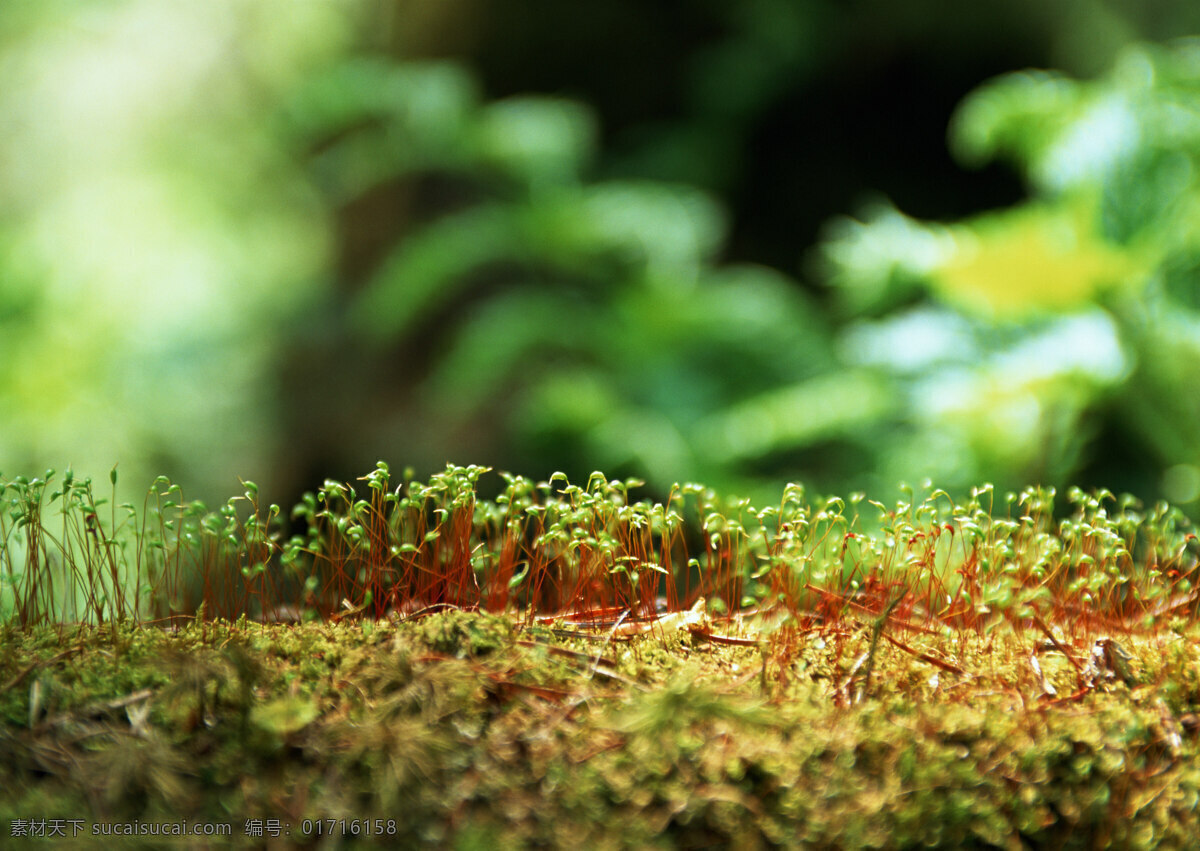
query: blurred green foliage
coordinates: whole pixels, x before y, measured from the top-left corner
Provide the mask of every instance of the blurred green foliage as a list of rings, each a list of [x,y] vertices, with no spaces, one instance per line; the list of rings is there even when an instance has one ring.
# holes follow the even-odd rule
[[[720,208],[693,188],[650,182],[587,181],[583,175],[596,142],[589,113],[578,104],[540,97],[482,102],[456,65],[357,65],[318,82],[296,113],[338,117],[322,130],[351,128],[320,153],[320,169],[334,197],[362,190],[364,163],[375,181],[437,173],[458,203],[401,239],[353,301],[349,316],[357,332],[382,342],[416,335],[422,323],[437,323],[439,346],[431,370],[417,390],[426,416],[452,432],[485,415],[531,459],[645,475],[660,488],[690,477],[749,491],[764,491],[783,475],[878,488],[926,476],[955,489],[988,479],[1013,488],[1028,480],[1062,484],[1093,462],[1097,432],[1116,431],[1137,466],[1120,485],[1190,503],[1200,494],[1200,403],[1184,392],[1198,367],[1194,318],[1196,112],[1200,94],[1195,44],[1129,49],[1109,76],[1087,83],[1044,72],[1015,74],[987,84],[967,99],[953,121],[952,146],[968,165],[1005,156],[1023,171],[1032,197],[1027,202],[951,225],[919,222],[882,203],[859,220],[835,221],[820,249],[837,304],[832,316],[784,276],[761,267],[718,264],[723,229]],[[359,91],[388,94],[344,110]],[[378,145],[378,138],[405,139],[403,145]]]
[[[351,16],[330,4],[301,4],[282,16],[275,5],[171,6],[137,0],[130,2],[7,4],[0,12],[0,67],[7,82],[0,94],[0,398],[0,470],[10,473],[71,465],[100,479],[116,461],[132,482],[150,481],[156,473],[184,469],[197,491],[221,493],[238,474],[252,476],[275,445],[271,368],[279,347],[320,287],[330,252],[328,218],[305,174],[280,154],[284,144],[259,104],[277,100],[311,69],[342,53],[351,36]]]
[[[1001,157],[1019,168],[1029,188],[1029,201],[950,225],[917,221],[884,204],[833,225],[821,250],[844,315],[851,321],[840,340],[848,362],[874,366],[904,393],[883,475],[904,475],[918,462],[938,481],[958,484],[976,478],[1063,482],[1091,462],[1110,475],[1110,484],[1191,504],[1200,496],[1200,301],[1200,42],[1184,41],[1169,47],[1138,46],[1127,49],[1109,75],[1086,83],[1048,72],[1022,72],[995,79],[967,97],[951,123],[951,147],[968,166]],[[1093,443],[1100,432],[1109,443]]]
[[[120,460],[125,481],[166,473],[210,496],[239,474],[297,494],[322,476],[350,476],[382,455],[428,474],[449,461],[584,478],[592,469],[645,478],[659,491],[687,479],[762,498],[794,478],[824,490],[885,489],[928,476],[952,491],[989,479],[1002,487],[1078,480],[1193,504],[1200,494],[1197,296],[1197,47],[1129,47],[1108,74],[1084,82],[1051,72],[1021,72],[989,82],[967,98],[951,122],[951,149],[965,166],[1006,162],[1025,178],[1028,200],[950,223],[921,220],[885,200],[829,224],[816,251],[817,282],[794,280],[779,259],[805,248],[746,234],[745,195],[763,195],[772,233],[802,231],[781,210],[835,215],[827,194],[798,191],[795,176],[754,176],[769,120],[793,89],[830,103],[795,154],[872,175],[888,137],[865,134],[846,149],[836,114],[891,120],[885,101],[843,102],[839,82],[859,67],[884,68],[896,42],[925,32],[939,62],[990,34],[991,26],[950,19],[934,33],[927,3],[878,18],[879,5],[760,0],[737,8],[701,3],[684,29],[688,44],[662,41],[675,101],[654,74],[594,71],[596,106],[564,40],[524,61],[565,75],[556,95],[494,96],[495,80],[472,69],[521,58],[521,31],[565,14],[529,1],[505,18],[480,1],[314,4],[282,17],[269,5],[168,11],[147,0],[118,0],[60,18],[17,8],[0,12],[0,65],[14,84],[0,94],[0,193],[0,472],[67,466],[98,475]],[[1014,1],[989,12],[1019,34],[1035,31],[1075,68],[1094,66],[1136,31],[1140,12],[1040,16]],[[622,97],[630,105],[615,136],[605,122]],[[641,21],[633,42],[653,43],[652,26]],[[1192,13],[1167,3],[1173,20]]]
[[[872,417],[873,382],[855,373],[832,385],[832,330],[817,308],[783,275],[760,266],[715,264],[725,228],[721,209],[709,196],[688,186],[645,181],[586,181],[583,175],[595,146],[592,116],[578,103],[531,96],[484,103],[455,64],[371,63],[341,67],[303,92],[293,107],[320,150],[315,166],[331,198],[349,197],[375,182],[437,177],[442,193],[464,201],[416,226],[395,244],[351,301],[347,316],[352,335],[382,344],[427,337],[430,324],[436,328],[436,357],[415,392],[423,405],[418,429],[435,420],[452,433],[485,411],[500,411],[492,425],[533,458],[554,458],[562,465],[642,473],[660,488],[685,479],[744,484],[738,463],[784,445],[800,445]]]

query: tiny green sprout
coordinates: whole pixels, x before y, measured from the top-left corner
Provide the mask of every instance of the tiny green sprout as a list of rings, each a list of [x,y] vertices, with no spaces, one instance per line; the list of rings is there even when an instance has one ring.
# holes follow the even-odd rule
[[[519,587],[525,581],[529,574],[529,566],[528,562],[523,562],[521,570],[514,573],[509,579],[506,586],[511,590]]]

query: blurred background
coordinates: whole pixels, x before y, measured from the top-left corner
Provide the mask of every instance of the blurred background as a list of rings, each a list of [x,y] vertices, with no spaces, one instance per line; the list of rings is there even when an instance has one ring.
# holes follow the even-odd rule
[[[319,0],[164,4],[155,0],[53,1],[0,6],[0,474],[66,469],[102,480],[117,462],[126,499],[166,473],[191,497],[218,502],[251,478],[269,500],[287,505],[328,477],[352,481],[382,458],[423,478],[448,463],[489,465],[540,479],[559,469],[582,482],[592,470],[644,478],[654,496],[685,480],[771,503],[790,479],[825,493],[864,489],[887,500],[899,481],[931,480],[953,492],[990,480],[999,488],[1077,483],[1200,507],[1200,41],[1200,7],[1191,0],[1004,0],[947,12],[945,3],[872,0],[577,0]]]

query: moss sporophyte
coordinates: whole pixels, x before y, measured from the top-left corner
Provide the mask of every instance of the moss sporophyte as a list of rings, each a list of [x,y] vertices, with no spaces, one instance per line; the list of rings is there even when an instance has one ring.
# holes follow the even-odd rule
[[[1106,494],[1031,488],[1001,501],[985,486],[959,502],[940,490],[895,503],[807,497],[791,486],[778,504],[761,509],[694,484],[677,487],[661,502],[630,498],[640,483],[593,475],[584,486],[506,475],[494,500],[477,495],[484,467],[450,467],[427,482],[394,481],[383,463],[357,483],[326,482],[290,513],[261,505],[254,482],[214,513],[184,500],[180,488],[160,478],[138,507],[96,497],[92,482],[69,475],[0,480],[0,608],[5,652],[0,660],[0,830],[43,813],[84,814],[87,821],[228,822],[247,845],[272,845],[255,825],[291,826],[291,844],[304,843],[300,825],[359,818],[355,841],[378,845],[660,847],[1188,847],[1200,830],[1197,542],[1181,512]],[[360,820],[391,819],[395,834],[368,834]]]

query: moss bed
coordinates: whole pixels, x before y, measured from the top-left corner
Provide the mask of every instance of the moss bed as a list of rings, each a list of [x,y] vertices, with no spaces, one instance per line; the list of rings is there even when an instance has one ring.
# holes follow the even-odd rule
[[[1034,645],[1014,631],[953,637],[902,634],[881,642],[871,621],[793,634],[789,654],[766,653],[753,623],[740,619],[662,619],[633,631],[587,630],[562,620],[529,625],[498,615],[446,610],[401,619],[299,625],[199,622],[182,629],[50,626],[5,632],[0,678],[0,810],[6,831],[75,833],[75,843],[124,847],[294,846],[676,848],[682,847],[993,848],[1193,847],[1200,830],[1200,769],[1196,761],[1200,666],[1195,629],[1162,630],[1153,638],[1110,638],[1125,664],[1109,666],[1098,646]],[[229,826],[228,838],[105,834],[116,830],[175,830],[177,824]],[[868,683],[861,664],[875,639]],[[1081,674],[1092,677],[1086,693],[1075,692]]]
[[[673,488],[662,503],[630,499],[639,482],[594,475],[581,487],[557,473],[546,482],[454,465],[422,484],[379,463],[358,485],[328,481],[289,511],[261,504],[254,482],[214,513],[159,478],[138,506],[118,501],[115,469],[110,499],[71,473],[0,481],[0,829],[3,840],[88,847],[773,848],[1195,848],[1200,831],[1200,540],[1181,511],[1106,493],[1030,488],[1003,496],[985,484],[963,501],[927,486],[890,507],[862,496],[813,498],[795,483],[762,509],[691,483]]]

